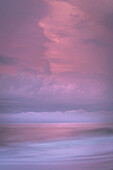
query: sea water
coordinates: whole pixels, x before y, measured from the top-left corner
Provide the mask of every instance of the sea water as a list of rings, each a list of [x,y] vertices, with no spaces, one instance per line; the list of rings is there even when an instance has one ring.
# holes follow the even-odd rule
[[[97,163],[106,161],[106,163],[113,160],[113,124],[97,123],[50,123],[44,124],[1,124],[0,127],[0,165],[28,165],[40,165],[63,164],[76,163],[89,162],[97,162]]]

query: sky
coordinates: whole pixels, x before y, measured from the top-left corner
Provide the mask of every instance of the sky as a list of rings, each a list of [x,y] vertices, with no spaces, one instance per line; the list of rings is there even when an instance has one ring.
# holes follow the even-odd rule
[[[12,123],[16,122],[20,123],[29,122],[39,123],[48,122],[113,122],[113,0],[31,0],[0,0],[0,71],[0,123]]]

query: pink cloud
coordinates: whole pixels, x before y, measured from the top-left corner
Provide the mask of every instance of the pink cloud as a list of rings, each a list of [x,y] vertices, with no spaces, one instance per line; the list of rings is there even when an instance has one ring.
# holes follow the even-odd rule
[[[105,47],[105,50],[103,50],[102,46],[107,43],[108,44],[111,40],[110,36],[111,36],[109,31],[100,23],[94,19],[94,18],[91,14],[91,17],[88,12],[84,10],[75,4],[77,4],[77,1],[74,5],[68,2],[62,1],[58,1],[54,0],[56,1],[47,1],[50,5],[50,9],[46,17],[42,18],[38,24],[41,28],[43,28],[44,35],[48,38],[49,42],[45,44],[43,45],[45,45],[47,49],[45,53],[46,56],[50,63],[51,69],[53,73],[68,72],[74,71],[83,73],[84,72],[96,72],[100,73],[107,72],[108,74],[109,70],[108,68],[109,62],[107,65],[106,61],[111,58],[110,54],[108,53],[109,47]],[[83,41],[87,40],[91,40],[92,38],[92,45],[88,46],[88,44],[82,43]],[[109,55],[106,57],[107,53]],[[97,43],[100,42],[100,45]]]

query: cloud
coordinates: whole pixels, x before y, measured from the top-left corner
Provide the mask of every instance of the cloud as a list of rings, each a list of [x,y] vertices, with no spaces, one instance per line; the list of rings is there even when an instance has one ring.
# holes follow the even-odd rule
[[[51,74],[51,70],[49,61],[46,61],[45,65],[43,69],[43,71],[46,75],[50,75]]]
[[[113,111],[102,111],[90,112],[83,110],[68,110],[70,111],[60,112],[27,112],[23,112],[19,114],[4,114],[0,115],[0,123],[34,123],[68,123],[72,123],[77,122],[75,123],[82,122],[88,123],[86,122],[112,122],[113,118]]]
[[[88,111],[109,110],[113,110],[113,91],[110,90],[112,90],[113,82],[111,79],[106,76],[98,75],[93,75],[93,77],[87,75],[81,76],[80,74],[76,75],[76,81],[72,82],[67,80],[68,81],[61,81],[52,76],[39,75],[32,73],[29,74],[24,72],[22,72],[15,75],[12,75],[4,74],[0,76],[0,101],[1,113],[14,113],[29,112],[31,111],[36,112],[40,112],[49,111],[47,112],[57,111],[76,110],[83,109]]]
[[[112,33],[113,34],[113,12],[109,14],[105,17],[105,18],[103,22],[105,24],[106,28],[110,30]],[[112,5],[113,5],[113,4],[112,3]],[[113,36],[113,35],[112,35],[112,36]]]
[[[53,73],[57,73],[65,71],[72,71],[74,66],[71,61],[71,64],[70,62],[70,58],[73,59],[72,52],[74,56],[75,55],[72,50],[73,50],[73,40],[78,37],[77,32],[75,32],[75,28],[76,26],[78,31],[78,27],[84,27],[87,23],[88,17],[84,13],[74,6],[66,2],[62,1],[58,1],[54,0],[56,1],[48,1],[48,2],[50,5],[50,10],[47,15],[46,17],[42,18],[38,24],[42,29],[43,27],[44,35],[48,38],[49,42],[45,44],[45,45],[47,49],[45,53],[45,54],[47,58],[50,63],[51,70]],[[57,61],[60,60],[60,63],[54,62]],[[69,52],[72,51],[71,53]]]
[[[101,25],[109,38],[110,38],[110,35],[112,39],[113,38],[112,29],[113,31],[112,27],[113,23],[112,21],[113,11],[112,13],[113,9],[113,1],[111,0],[107,1],[109,0],[97,0],[99,1],[91,0],[80,0],[82,1],[76,0],[66,0],[67,2],[72,4],[72,5],[76,6],[80,9],[86,13],[87,13],[87,15],[91,17],[93,21],[95,21],[96,24]]]
[[[0,65],[11,65],[19,63],[18,62],[18,60],[12,57],[11,57],[0,55]]]
[[[94,8],[91,3],[84,9],[83,5],[86,2],[87,5],[88,1],[83,2],[83,4],[77,1],[61,1],[53,0],[55,1],[47,0],[48,4],[50,5],[50,9],[48,11],[47,15],[39,21],[38,25],[42,28],[45,36],[49,41],[43,45],[46,47],[45,56],[48,60],[50,64],[51,71],[55,74],[59,74],[65,72],[72,72],[89,73],[93,74],[96,73],[107,74],[111,74],[111,70],[108,69],[113,67],[110,65],[112,58],[112,53],[110,49],[111,43],[111,33],[106,28],[104,24],[103,25],[103,20],[109,12],[108,8],[104,16],[104,12],[99,21],[96,15],[96,11],[95,11],[98,6],[93,0]],[[90,5],[93,11],[92,13],[90,10]],[[99,0],[99,6],[101,6],[101,2]],[[88,44],[93,45],[89,48]],[[98,7],[98,15],[100,13]]]
[[[91,39],[86,39],[81,42],[87,45],[93,45],[99,46],[103,46],[107,45],[103,42],[99,40],[94,38],[89,38]]]

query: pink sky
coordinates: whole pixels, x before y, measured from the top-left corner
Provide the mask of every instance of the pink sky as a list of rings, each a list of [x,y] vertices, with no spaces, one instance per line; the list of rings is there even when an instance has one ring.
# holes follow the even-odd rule
[[[10,117],[6,115],[14,113],[15,117],[17,113],[21,115],[24,114],[29,117],[29,112],[32,112],[37,115],[46,114],[41,121],[67,121],[69,117],[64,113],[73,111],[74,118],[70,113],[70,121],[74,120],[75,121],[88,121],[93,121],[93,118],[90,119],[89,114],[93,112],[96,117],[94,115],[94,121],[98,121],[98,113],[100,116],[99,121],[107,119],[111,120],[108,116],[112,117],[113,107],[113,58],[112,54],[113,44],[113,0],[41,0],[24,0],[26,1],[18,0],[2,0],[0,3],[0,18],[1,22],[0,37],[0,98],[1,116],[3,120]],[[87,114],[88,111],[88,116],[85,117],[81,114],[80,110]],[[68,117],[63,119],[60,115],[61,112],[64,115]],[[51,118],[51,112],[53,112],[53,118]],[[77,117],[77,112],[81,115]],[[31,120],[34,121],[35,118]]]

